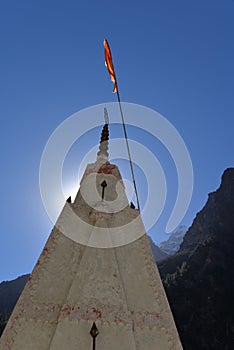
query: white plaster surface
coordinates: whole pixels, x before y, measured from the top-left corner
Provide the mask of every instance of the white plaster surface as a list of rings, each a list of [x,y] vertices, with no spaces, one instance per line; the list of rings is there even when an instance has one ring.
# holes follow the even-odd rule
[[[119,186],[117,198],[115,191],[118,180],[115,174],[96,174],[96,180],[98,184],[105,179],[109,185],[106,189],[105,204],[100,199],[100,187],[98,195],[92,201],[91,206],[87,205],[79,192],[73,204],[66,203],[56,226],[53,230],[14,310],[0,341],[0,350],[92,350],[92,338],[89,332],[95,320],[99,332],[96,341],[96,350],[181,350],[182,348],[162,284],[138,210],[131,209],[128,204],[123,185]],[[127,233],[137,235],[137,239],[127,245],[115,246],[115,241],[122,240],[123,245],[126,239],[126,232],[122,234],[121,226],[134,220],[138,219],[131,228],[134,232]],[[91,185],[85,175],[81,183],[84,191],[91,193]],[[77,213],[83,220],[69,223],[71,211]],[[97,234],[99,242],[108,242],[107,246],[113,248],[97,248],[92,242],[97,242]],[[84,242],[92,244],[88,246],[77,242],[77,236],[81,235]],[[115,205],[124,207],[119,213],[114,211]],[[60,230],[69,228],[70,235],[64,235]],[[113,199],[120,202],[113,205]]]

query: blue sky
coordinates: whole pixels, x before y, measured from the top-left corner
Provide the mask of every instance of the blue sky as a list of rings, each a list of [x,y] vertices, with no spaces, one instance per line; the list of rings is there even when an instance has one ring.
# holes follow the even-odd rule
[[[44,245],[52,227],[41,202],[38,182],[40,158],[44,147],[52,131],[69,116],[84,108],[101,103],[116,101],[116,96],[111,92],[112,86],[103,62],[103,38],[107,37],[111,45],[122,100],[147,106],[159,112],[175,126],[183,138],[190,153],[194,169],[194,193],[188,213],[183,223],[190,225],[192,220],[205,203],[209,192],[213,191],[219,186],[221,175],[227,167],[233,166],[234,139],[233,135],[234,85],[234,0],[194,0],[124,1],[112,2],[108,1],[86,2],[58,0],[32,2],[10,0],[1,3],[0,19],[1,47],[0,63],[1,123],[1,199],[0,264],[0,282],[31,271]],[[160,222],[152,235],[155,241],[164,240],[163,228],[164,222]],[[172,180],[176,175],[169,167],[167,173],[169,187],[173,193],[176,180]],[[82,143],[74,148],[72,160],[76,160],[75,152],[83,152]],[[68,161],[67,174],[79,165]],[[129,129],[130,136],[137,139],[138,135]],[[164,151],[155,147],[155,153]],[[99,130],[95,132],[99,139]]]

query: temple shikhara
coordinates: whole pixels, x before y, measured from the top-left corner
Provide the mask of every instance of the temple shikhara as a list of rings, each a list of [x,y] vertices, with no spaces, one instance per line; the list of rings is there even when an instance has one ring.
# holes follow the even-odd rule
[[[79,190],[74,201],[67,200],[42,252],[11,316],[0,341],[0,350],[166,350],[182,350],[181,344],[174,321],[144,227],[139,210],[129,204],[120,172],[117,166],[109,162],[108,149],[108,124],[104,124],[96,161],[92,164],[88,164],[81,181]]]

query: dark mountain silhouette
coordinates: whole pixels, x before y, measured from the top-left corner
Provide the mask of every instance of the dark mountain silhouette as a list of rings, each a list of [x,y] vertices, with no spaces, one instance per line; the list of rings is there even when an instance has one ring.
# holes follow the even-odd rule
[[[10,315],[22,291],[29,276],[30,275],[24,275],[22,276],[17,278],[17,279],[0,283],[0,336]]]
[[[168,254],[167,254],[160,249],[153,241],[150,236],[148,236],[150,244],[152,251],[153,254],[156,262],[162,261],[164,259],[168,257]]]
[[[215,192],[210,194],[206,205],[197,215],[192,225],[185,236],[178,253],[159,263],[158,265],[182,341],[185,350],[198,350],[202,349],[223,350],[234,349],[234,304],[233,300],[234,292],[234,198],[234,168],[230,168],[223,173],[221,187]]]

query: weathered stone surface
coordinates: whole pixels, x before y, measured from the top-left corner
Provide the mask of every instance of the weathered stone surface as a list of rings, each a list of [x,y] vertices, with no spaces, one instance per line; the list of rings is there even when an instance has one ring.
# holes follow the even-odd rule
[[[99,331],[96,341],[99,349],[126,350],[182,350],[181,345],[174,322],[161,281],[150,247],[139,212],[129,206],[118,168],[108,163],[106,166],[89,165],[81,182],[81,187],[74,203],[66,203],[57,223],[50,236],[15,308],[0,341],[0,350],[12,349],[17,350],[62,350],[66,349],[77,350],[91,349],[92,339],[89,333],[94,320]],[[101,184],[105,178],[106,184],[104,202],[101,198]],[[78,219],[74,220],[76,214]]]

